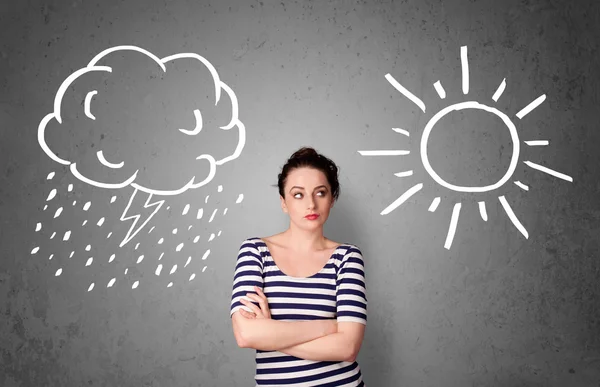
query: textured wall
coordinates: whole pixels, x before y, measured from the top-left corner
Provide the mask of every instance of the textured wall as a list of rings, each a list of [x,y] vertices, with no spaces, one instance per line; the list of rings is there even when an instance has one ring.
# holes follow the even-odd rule
[[[287,227],[273,184],[286,157],[301,145],[313,145],[341,166],[342,195],[325,228],[330,239],[358,244],[365,256],[370,320],[358,360],[368,386],[600,386],[599,242],[600,238],[600,133],[598,121],[600,7],[593,1],[236,1],[4,1],[0,6],[0,251],[0,386],[251,386],[254,369],[253,351],[236,347],[228,315],[236,253],[243,238],[273,234]],[[477,101],[504,113],[515,127],[519,152],[514,172],[502,187],[486,192],[457,192],[439,185],[424,168],[420,144],[427,123],[441,108],[465,101]],[[431,129],[426,149],[432,169],[448,183],[466,186],[494,185],[510,168],[516,145],[501,117],[484,110],[467,109],[448,113]],[[138,52],[114,53],[100,61],[114,71],[88,71],[64,90],[59,118],[50,116],[43,137],[64,165],[48,156],[38,141],[40,122],[55,109],[55,98],[65,80],[106,49],[121,45],[139,46],[159,58],[190,52],[206,58],[233,94],[215,86],[214,77],[196,58],[169,63],[164,72],[155,60]],[[165,202],[136,236],[120,247],[133,221],[119,218],[140,213],[146,220],[157,207],[143,208],[150,195],[125,182],[168,190],[210,175],[212,165],[216,172],[208,184],[174,195],[149,198]],[[243,125],[246,137],[242,154],[221,165],[194,156],[210,153],[217,161],[234,152]],[[425,111],[396,89],[384,75],[388,74],[423,102]],[[410,150],[408,155],[362,156],[359,150]],[[196,107],[203,113],[203,129],[192,137],[176,129],[194,130]],[[384,216],[379,214],[407,190],[415,194]],[[571,182],[523,163],[528,160],[573,178]],[[228,130],[219,129],[233,118],[234,98],[239,104],[239,123]],[[544,94],[546,100],[520,119],[516,114]],[[90,184],[74,177],[69,161],[85,176],[108,185]],[[463,93],[463,65],[468,64],[469,90]],[[111,164],[125,163],[121,169],[101,165],[98,150]],[[442,100],[433,85],[438,79],[447,96]],[[506,87],[497,101],[492,98],[504,79]],[[547,146],[528,146],[532,140],[548,140]],[[484,202],[488,221],[483,221],[478,202]],[[436,211],[428,211],[435,197],[441,198]],[[86,97],[90,103],[94,121],[86,113]],[[456,226],[453,238],[448,237],[454,215]],[[215,90],[223,92],[215,107]]]

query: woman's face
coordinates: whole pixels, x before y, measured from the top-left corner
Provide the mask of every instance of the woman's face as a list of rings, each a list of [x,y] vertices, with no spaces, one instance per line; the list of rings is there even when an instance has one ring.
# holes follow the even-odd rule
[[[292,170],[288,175],[284,188],[284,193],[285,197],[280,197],[283,211],[289,215],[291,221],[299,227],[305,229],[310,229],[320,227],[324,224],[334,203],[333,197],[331,193],[331,188],[324,173],[319,170],[307,167],[303,167]],[[305,217],[310,214],[315,214],[319,216],[313,220]]]

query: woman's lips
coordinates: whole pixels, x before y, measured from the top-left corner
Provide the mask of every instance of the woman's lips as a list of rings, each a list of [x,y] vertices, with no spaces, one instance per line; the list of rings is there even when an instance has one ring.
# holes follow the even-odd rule
[[[312,214],[314,215],[309,215],[305,216],[306,219],[311,220],[315,220],[320,216],[317,214]]]

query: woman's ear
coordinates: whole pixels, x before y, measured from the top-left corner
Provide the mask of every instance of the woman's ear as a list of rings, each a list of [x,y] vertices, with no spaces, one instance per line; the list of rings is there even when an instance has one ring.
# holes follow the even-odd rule
[[[288,212],[287,207],[285,203],[285,200],[281,195],[280,198],[281,207],[284,213],[287,213]]]

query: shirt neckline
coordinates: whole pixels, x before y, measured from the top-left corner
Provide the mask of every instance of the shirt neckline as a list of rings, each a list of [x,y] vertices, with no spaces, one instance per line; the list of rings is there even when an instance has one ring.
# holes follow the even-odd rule
[[[258,238],[261,242],[271,258],[273,265],[278,270],[285,276],[294,279],[302,280],[303,279],[309,279],[314,277],[324,271],[327,266],[331,261],[340,247],[345,246],[345,244],[341,244],[336,246],[329,258],[321,269],[317,272],[309,276],[303,277],[298,277],[289,275],[284,272],[276,263],[266,242],[262,238]]]

